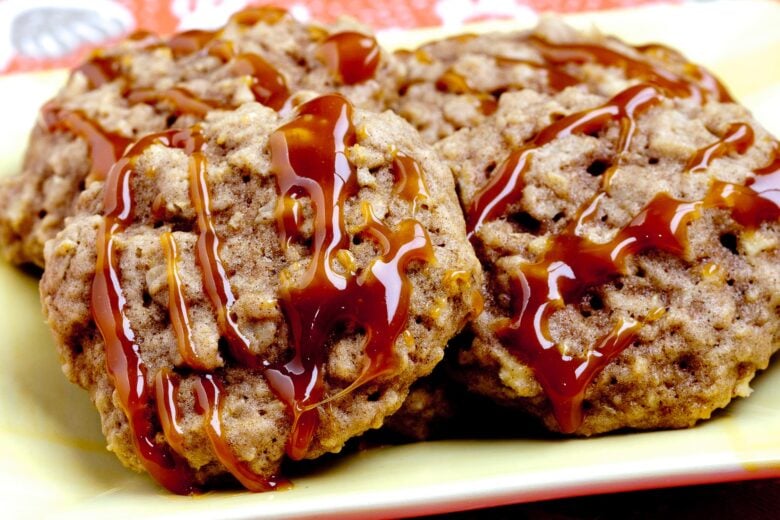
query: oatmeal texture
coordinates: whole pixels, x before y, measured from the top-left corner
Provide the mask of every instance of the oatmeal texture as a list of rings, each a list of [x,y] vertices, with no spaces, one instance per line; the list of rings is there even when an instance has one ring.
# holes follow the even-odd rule
[[[385,108],[385,95],[394,91],[383,86],[394,82],[400,70],[394,58],[376,46],[370,31],[346,19],[331,26],[304,25],[276,8],[256,8],[236,14],[226,26],[218,31],[188,31],[164,40],[148,34],[136,34],[116,46],[98,52],[74,72],[57,96],[44,106],[32,132],[20,174],[0,180],[0,241],[6,257],[17,264],[31,263],[43,267],[43,245],[63,227],[65,218],[74,213],[79,195],[104,176],[130,143],[145,135],[171,128],[187,128],[215,110],[227,110],[255,101],[279,110],[289,109],[289,101],[300,89],[312,89],[320,92],[339,91],[358,106],[375,110]],[[355,56],[354,41],[373,43],[372,54]],[[350,37],[337,53],[331,40],[346,33]],[[342,70],[353,70],[352,76],[342,74]]]
[[[691,426],[735,398],[750,395],[750,381],[780,346],[780,230],[777,199],[778,143],[738,104],[673,95],[653,85],[636,85],[624,80],[616,97],[573,86],[555,94],[528,90],[503,94],[496,112],[476,127],[463,129],[437,144],[437,149],[453,169],[472,240],[485,271],[485,310],[472,324],[473,341],[456,351],[460,380],[472,390],[538,415],[550,429],[587,436],[621,428],[675,428]],[[651,242],[655,235],[628,235],[655,218],[647,208],[660,208],[659,200],[675,200],[677,220],[672,213],[657,229],[662,240],[624,255],[620,249]],[[492,184],[513,187],[503,199],[485,188],[501,174],[515,173],[513,182]],[[598,358],[606,340],[613,340],[616,352]],[[617,112],[620,97],[631,99],[626,112]],[[582,391],[560,389],[563,379]],[[537,339],[541,337],[550,351],[543,355]],[[603,260],[605,249],[617,261]],[[525,167],[510,159],[526,158]],[[734,193],[746,193],[741,203]]]
[[[165,435],[157,419],[152,420],[152,437],[162,449],[174,449],[192,470],[196,487],[222,477],[231,471],[228,462],[264,478],[273,479],[290,450],[292,419],[290,408],[272,387],[262,365],[253,367],[237,358],[229,347],[218,313],[208,295],[198,250],[203,224],[192,196],[191,161],[185,150],[159,142],[145,147],[135,156],[129,182],[134,199],[131,222],[113,234],[116,273],[125,299],[124,313],[134,334],[138,353],[145,368],[147,390],[157,386],[155,378],[167,373],[176,384],[172,399],[177,403],[179,435]],[[349,438],[381,425],[402,403],[412,383],[432,370],[442,357],[446,342],[463,327],[478,305],[473,290],[481,284],[480,267],[467,241],[451,175],[431,148],[419,144],[418,133],[392,113],[375,114],[354,108],[351,118],[355,136],[342,155],[350,165],[354,190],[335,211],[341,215],[346,237],[330,268],[347,279],[364,280],[388,250],[380,235],[367,230],[368,216],[387,233],[395,233],[413,219],[424,231],[430,256],[414,258],[398,268],[409,290],[408,311],[389,350],[392,369],[350,390],[350,384],[359,379],[369,357],[364,348],[370,324],[354,325],[349,313],[359,313],[358,304],[393,310],[397,301],[354,302],[318,349],[323,353],[321,386],[323,398],[333,398],[314,409],[316,427],[309,443],[296,451],[296,458],[314,458],[326,452],[338,452]],[[200,126],[206,186],[210,193],[213,227],[221,243],[218,254],[235,300],[227,314],[247,341],[249,353],[276,368],[294,357],[296,348],[282,296],[305,281],[321,231],[317,203],[302,191],[286,201],[298,204],[294,233],[283,238],[279,225],[279,170],[268,139],[279,139],[279,126],[307,120],[292,114],[285,116],[251,101],[234,111],[210,112]],[[134,432],[115,380],[107,369],[107,344],[95,321],[94,283],[102,230],[110,210],[103,205],[104,181],[95,181],[79,197],[76,214],[46,248],[46,269],[40,286],[44,312],[58,345],[65,375],[88,390],[99,412],[108,446],[125,465],[137,470],[145,468],[134,446]],[[171,305],[170,261],[166,257],[165,240],[172,240],[178,248],[177,273],[190,324],[190,343],[201,366],[194,371],[183,355]],[[205,373],[219,384],[222,446],[228,454],[220,453],[208,430],[209,421],[197,394]],[[402,155],[419,167],[419,182],[412,198],[401,186],[396,161]],[[151,392],[145,409],[154,418],[161,403]],[[340,96],[326,96],[333,103],[349,104]]]

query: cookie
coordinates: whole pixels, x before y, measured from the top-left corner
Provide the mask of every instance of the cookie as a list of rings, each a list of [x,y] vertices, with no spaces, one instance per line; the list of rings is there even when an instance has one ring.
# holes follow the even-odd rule
[[[197,126],[150,135],[133,144],[102,181],[91,183],[82,195],[78,212],[46,247],[46,266],[40,287],[45,316],[53,331],[67,377],[88,390],[100,414],[108,446],[128,467],[147,471],[168,489],[182,494],[207,487],[229,474],[251,490],[273,489],[284,483],[278,472],[283,459],[298,460],[340,450],[346,440],[379,425],[402,404],[411,384],[438,364],[446,344],[478,309],[479,264],[468,241],[450,172],[410,126],[392,113],[376,114],[358,109],[338,93],[308,99],[286,116],[251,101],[234,111],[212,111]]]
[[[402,50],[395,53],[405,70],[397,98],[388,97],[392,108],[419,130],[427,142],[433,143],[450,135],[461,128],[468,128],[479,124],[496,111],[498,100],[503,93],[527,89],[552,94],[570,88],[610,96],[633,84],[643,81],[651,81],[679,93],[691,93],[696,96],[713,95],[724,101],[730,100],[728,92],[706,69],[690,62],[678,52],[661,45],[630,46],[616,38],[595,32],[585,33],[577,31],[555,18],[546,18],[532,31],[502,33],[464,34],[426,44],[415,50]]]
[[[457,352],[460,379],[472,390],[538,415],[551,430],[587,436],[622,428],[644,429],[689,427],[750,390],[749,382],[780,346],[780,145],[740,105],[720,101],[717,91],[703,92],[684,78],[668,79],[632,84],[610,96],[571,87],[555,94],[528,90],[503,94],[496,112],[478,126],[461,130],[435,146],[455,173],[470,238],[485,269],[485,310],[472,325],[473,339]]]
[[[104,179],[110,167],[134,141],[147,134],[173,128],[187,128],[215,110],[231,109],[254,100],[280,111],[298,89],[338,90],[360,107],[378,109],[385,107],[383,81],[389,81],[397,74],[394,59],[382,51],[370,33],[346,21],[330,27],[301,24],[280,8],[251,8],[234,15],[226,26],[216,31],[186,31],[164,40],[147,33],[137,33],[115,47],[98,52],[72,73],[70,79],[57,96],[43,107],[39,121],[32,133],[21,174],[0,181],[0,242],[8,258],[15,263],[31,263],[43,266],[43,244],[61,229],[65,218],[72,213],[80,193],[93,182]]]

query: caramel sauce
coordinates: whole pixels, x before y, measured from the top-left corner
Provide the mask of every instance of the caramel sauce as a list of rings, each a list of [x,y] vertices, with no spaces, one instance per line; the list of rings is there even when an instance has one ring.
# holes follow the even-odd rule
[[[99,54],[95,54],[82,64],[74,69],[72,74],[79,73],[84,74],[90,88],[94,89],[113,81],[122,75],[122,71],[115,57],[111,56],[103,56]]]
[[[554,91],[560,91],[568,87],[580,84],[582,81],[565,70],[565,66],[572,63],[596,63],[603,66],[621,68],[628,78],[635,78],[663,89],[667,95],[679,97],[692,97],[702,101],[706,95],[723,102],[733,102],[732,97],[718,79],[703,67],[689,62],[674,50],[655,44],[634,47],[638,52],[670,61],[668,57],[673,55],[675,61],[680,61],[684,64],[685,76],[677,74],[641,58],[635,58],[603,45],[593,43],[583,44],[568,43],[564,44],[552,43],[537,35],[521,35],[520,40],[533,46],[540,54],[543,62],[500,56],[495,57],[496,64],[500,67],[523,65],[546,71],[549,88]],[[485,92],[472,88],[463,76],[449,69],[435,83],[439,90],[456,94],[466,94],[490,96],[495,104],[501,93],[505,90],[522,88],[522,85],[507,85],[493,93]],[[486,103],[486,116],[495,111],[490,103]],[[453,38],[448,40],[464,43],[470,39]],[[410,55],[410,51],[400,53]],[[422,64],[427,61],[419,60]]]
[[[177,244],[171,232],[166,232],[161,235],[162,246],[166,257],[169,298],[168,306],[171,323],[177,342],[179,352],[185,364],[193,369],[204,371],[208,368],[195,351],[187,306],[178,269],[179,253]]]
[[[174,451],[180,455],[185,454],[184,443],[184,433],[180,421],[181,413],[178,404],[177,398],[180,383],[178,377],[167,368],[163,368],[157,372],[155,379],[155,396],[157,408],[157,412],[162,430],[167,442]]]
[[[694,78],[697,83],[717,99],[723,102],[734,102],[733,98],[724,85],[711,73],[706,68],[688,61],[681,53],[667,46],[655,43],[652,43],[633,47],[638,51],[662,59],[668,63],[672,61],[677,61],[684,64],[685,73]]]
[[[706,170],[710,165],[714,159],[722,157],[730,153],[735,153],[743,154],[747,149],[753,145],[754,139],[754,133],[751,127],[744,123],[735,123],[730,125],[723,139],[719,140],[711,145],[697,151],[688,164],[687,171],[695,173]]]
[[[777,220],[780,216],[780,205],[773,203],[771,209],[761,193],[747,187],[716,181],[704,199],[692,202],[675,199],[664,193],[656,195],[645,208],[609,242],[598,244],[568,231],[553,237],[551,246],[540,262],[522,265],[512,278],[512,319],[498,328],[497,334],[508,350],[531,367],[552,404],[555,417],[562,431],[569,434],[578,428],[582,419],[581,406],[587,386],[593,379],[613,358],[634,341],[642,322],[631,318],[621,318],[613,330],[590,348],[585,358],[568,355],[562,346],[551,339],[548,323],[550,316],[567,304],[579,301],[589,289],[603,285],[626,273],[625,266],[627,257],[651,250],[662,251],[680,257],[685,257],[688,242],[687,225],[705,209],[716,208],[729,210],[736,221],[743,225],[755,227],[765,220]],[[650,322],[660,316],[656,313],[643,319]],[[779,189],[776,179],[773,189]]]
[[[41,109],[41,116],[44,124],[49,132],[61,131],[70,133],[86,141],[89,151],[90,171],[86,181],[103,180],[116,161],[120,158],[132,139],[105,130],[95,121],[86,116],[81,110],[71,110],[60,107],[53,102],[49,102]]]
[[[418,204],[421,204],[428,200],[429,196],[419,165],[414,159],[401,152],[394,154],[392,166],[396,183],[394,189],[394,193],[413,205],[413,214],[416,210]]]
[[[548,83],[549,87],[555,91],[560,91],[570,86],[577,85],[581,83],[578,79],[572,76],[557,66],[547,63],[539,63],[535,61],[499,56],[495,58],[496,62],[499,66],[511,66],[522,65],[533,68],[544,70],[547,74]]]
[[[772,220],[777,212],[777,208],[780,207],[780,142],[774,141],[773,157],[769,164],[761,168],[754,170],[754,177],[747,180],[746,186],[758,193],[762,197],[761,209],[755,213],[760,213],[763,220]]]
[[[232,15],[230,21],[233,23],[244,26],[252,26],[258,23],[263,23],[269,25],[274,25],[281,21],[289,13],[284,8],[268,5],[263,6],[248,7]]]
[[[125,312],[126,300],[122,287],[115,236],[123,232],[133,221],[134,203],[130,179],[134,169],[137,156],[146,148],[155,144],[169,145],[172,136],[171,132],[144,137],[130,149],[127,154],[112,167],[107,176],[104,189],[104,216],[97,235],[97,253],[96,270],[91,293],[91,311],[96,324],[104,339],[107,369],[115,387],[120,404],[128,419],[137,453],[142,464],[155,479],[168,489],[179,494],[188,494],[196,490],[193,473],[187,462],[168,445],[158,441],[154,410],[150,405],[154,398],[148,383],[147,368],[141,357],[141,349],[135,338],[135,334]]]
[[[254,473],[247,463],[237,458],[229,443],[223,431],[221,413],[223,398],[223,386],[210,374],[198,376],[195,381],[196,411],[204,416],[205,429],[214,453],[217,458],[240,483],[249,490],[255,492],[262,492],[287,487],[287,482],[276,477],[266,478]]]
[[[159,102],[163,102],[171,106],[173,113],[179,115],[186,114],[194,116],[199,119],[204,119],[207,113],[216,108],[223,108],[219,103],[211,100],[200,99],[192,93],[181,87],[173,87],[173,88],[161,90],[147,89],[139,89],[131,90],[126,93],[126,98],[130,104],[144,103],[147,104],[155,104]]]
[[[131,40],[148,42],[145,49],[167,48],[176,60],[197,53],[205,53],[225,63],[232,61],[234,70],[239,75],[249,76],[252,81],[251,89],[257,101],[276,110],[281,109],[290,94],[283,75],[259,55],[244,53],[236,55],[232,42],[221,39],[225,29],[212,30],[191,30],[178,33],[163,41],[146,32],[131,35]],[[124,75],[118,62],[119,56],[106,57],[96,54],[74,70],[83,73],[92,89],[121,78],[128,84],[124,94],[130,103],[156,103],[162,101],[172,104],[177,115],[190,114],[202,119],[207,112],[215,108],[230,108],[214,100],[200,99],[182,87],[175,87],[159,91],[151,88],[133,89],[129,78]],[[230,21],[244,27],[260,23],[272,25],[279,22],[288,13],[283,9],[269,6],[248,8],[233,15]]]
[[[210,31],[192,30],[176,34],[164,42],[143,31],[130,36],[132,41],[147,42],[146,49],[168,48],[175,58],[179,59],[198,52],[205,52],[225,62],[231,61],[236,74],[251,78],[251,89],[257,101],[276,110],[281,110],[290,94],[283,75],[260,56],[249,53],[235,54],[231,42],[220,40],[223,30]],[[171,107],[172,114],[189,115],[201,120],[213,109],[230,107],[216,100],[202,99],[180,86],[160,90],[149,88],[134,88],[130,78],[125,75],[119,63],[120,56],[103,56],[97,53],[72,72],[83,74],[92,90],[121,78],[124,82],[123,95],[130,104],[155,104],[162,103]],[[50,101],[42,110],[42,118],[49,132],[67,131],[85,140],[89,148],[91,168],[87,181],[104,179],[109,170],[133,140],[105,130],[79,110],[67,110]],[[272,7],[248,8],[234,15],[232,20],[242,26],[261,22],[269,24],[277,23],[286,13],[283,9]]]
[[[703,199],[695,201],[678,200],[665,193],[657,194],[633,220],[606,243],[596,243],[579,235],[582,224],[593,216],[609,185],[614,167],[604,177],[601,190],[586,202],[564,232],[551,238],[549,247],[538,262],[521,264],[510,276],[511,316],[498,324],[496,334],[510,353],[531,367],[550,402],[561,432],[570,433],[576,431],[583,419],[582,403],[589,384],[613,358],[633,343],[642,325],[663,316],[663,309],[657,309],[643,317],[618,317],[611,331],[601,338],[581,356],[575,355],[553,340],[549,328],[549,317],[568,304],[576,304],[590,291],[626,275],[626,258],[651,250],[662,251],[678,257],[686,257],[688,244],[687,225],[706,209],[727,209],[735,221],[748,228],[758,227],[762,222],[780,220],[780,145],[776,145],[775,154],[769,165],[756,170],[745,186],[715,180]],[[618,161],[629,149],[637,127],[637,117],[661,101],[659,87],[641,83],[623,91],[604,105],[562,118],[542,130],[527,144],[512,152],[475,196],[467,214],[470,237],[486,222],[500,217],[523,196],[524,178],[536,149],[555,140],[570,135],[600,133],[607,124],[616,121],[621,125],[615,154]],[[731,153],[744,153],[754,142],[754,131],[746,123],[733,123],[722,138],[697,152],[688,162],[685,174],[694,174],[707,168],[715,158]],[[689,95],[678,88],[677,95]]]
[[[257,54],[244,53],[234,57],[233,66],[237,74],[252,77],[251,89],[256,100],[260,103],[278,111],[283,107],[290,95],[284,76],[275,68]]]
[[[488,116],[495,112],[498,107],[498,101],[492,94],[483,92],[471,87],[466,78],[451,69],[447,69],[437,80],[435,84],[436,88],[440,91],[456,94],[470,94],[476,97],[480,104],[480,109],[484,116]],[[412,85],[408,84],[405,89]]]
[[[721,182],[715,184],[712,190],[718,190],[722,193],[722,197],[729,200],[733,218],[742,225],[751,228],[756,228],[763,222],[780,220],[780,142],[774,140],[772,158],[767,165],[754,170],[754,176],[748,179],[743,187]]]
[[[190,196],[197,215],[198,238],[196,245],[196,260],[202,272],[204,290],[216,311],[218,328],[222,337],[226,340],[233,358],[245,367],[256,368],[262,365],[262,361],[254,355],[250,347],[250,342],[241,332],[235,317],[231,309],[236,300],[220,255],[221,241],[216,231],[212,215],[211,203],[208,184],[206,178],[206,161],[201,151],[202,141],[200,137],[194,148],[187,151],[190,155]]]
[[[221,31],[189,30],[175,34],[166,41],[165,45],[177,59],[196,53],[204,49],[210,43],[218,37]]]
[[[342,83],[348,85],[360,83],[373,78],[380,62],[381,56],[379,45],[374,37],[357,32],[348,31],[329,35],[319,47],[319,56],[336,79]]]
[[[724,98],[722,92],[713,92],[707,87],[642,59],[634,58],[605,46],[596,44],[558,44],[550,42],[536,35],[526,36],[526,41],[535,47],[546,61],[555,65],[561,65],[569,63],[595,63],[609,67],[617,67],[623,69],[628,77],[640,79],[645,82],[651,83],[663,89],[670,95],[678,97],[692,97],[703,100],[705,93],[712,95],[716,93],[716,98],[720,101],[732,101],[729,97]]]
[[[486,222],[503,215],[509,206],[519,201],[524,187],[524,177],[530,166],[534,151],[555,140],[570,135],[599,133],[611,122],[620,121],[621,131],[618,145],[619,155],[629,149],[636,127],[636,118],[645,111],[660,102],[661,97],[656,87],[644,84],[638,84],[623,91],[602,106],[569,115],[551,124],[539,132],[531,142],[510,153],[509,157],[501,164],[483,187],[478,190],[467,211],[467,228],[470,237]]]
[[[292,460],[305,456],[318,424],[317,407],[324,402],[335,399],[371,380],[397,369],[392,347],[405,330],[409,312],[410,287],[405,270],[412,261],[433,261],[432,245],[424,228],[414,220],[403,220],[394,231],[377,220],[367,205],[362,208],[366,222],[362,233],[377,243],[382,254],[360,273],[338,273],[333,267],[338,260],[338,252],[349,248],[349,237],[345,231],[344,216],[345,200],[358,191],[356,171],[346,158],[346,149],[357,141],[351,118],[352,107],[343,97],[334,94],[322,96],[299,106],[295,118],[272,134],[270,141],[272,169],[276,176],[280,196],[277,217],[283,245],[292,237],[300,236],[298,216],[291,214],[297,204],[289,202],[304,196],[311,198],[314,214],[314,232],[311,241],[311,261],[306,271],[295,284],[282,277],[280,301],[290,326],[295,355],[287,364],[271,367],[266,372],[267,381],[278,397],[287,404],[294,420],[287,451]],[[324,394],[324,367],[328,346],[340,326],[353,326],[365,332],[363,349],[367,359],[360,375],[348,388],[326,398]]]

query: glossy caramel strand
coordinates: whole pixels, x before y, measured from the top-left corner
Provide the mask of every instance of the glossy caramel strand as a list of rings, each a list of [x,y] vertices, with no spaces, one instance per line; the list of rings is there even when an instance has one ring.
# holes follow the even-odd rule
[[[552,90],[557,92],[561,91],[570,86],[579,85],[581,81],[568,73],[558,66],[546,62],[542,63],[530,60],[499,56],[495,58],[496,62],[499,66],[513,66],[522,65],[536,69],[543,70],[547,73],[547,83]]]
[[[195,116],[198,120],[202,120],[212,110],[218,108],[228,108],[215,101],[211,100],[202,99],[182,87],[174,87],[162,90],[150,89],[130,89],[124,94],[130,104],[136,104],[140,103],[149,104],[156,104],[162,102],[171,107],[171,112],[177,115],[190,115]]]
[[[779,208],[780,206],[780,142],[774,140],[773,147],[772,158],[766,166],[754,170],[754,178],[747,179],[746,185],[760,194],[763,199]],[[765,211],[771,211],[771,206],[767,205]]]
[[[639,84],[622,91],[602,106],[572,114],[554,122],[542,130],[527,144],[511,152],[508,158],[498,166],[485,185],[478,190],[467,210],[467,231],[471,237],[484,223],[498,218],[505,213],[508,207],[519,202],[524,186],[524,177],[530,167],[534,152],[539,148],[555,140],[569,135],[592,134],[602,131],[610,122],[617,121],[621,122],[621,131],[617,148],[620,155],[629,149],[636,129],[636,118],[645,111],[659,103],[662,95],[654,85]]]
[[[217,323],[221,337],[226,340],[232,357],[241,365],[251,368],[263,366],[264,362],[253,353],[250,347],[250,342],[239,329],[236,318],[231,310],[236,300],[220,254],[221,240],[216,230],[212,212],[210,195],[206,175],[206,161],[201,149],[201,141],[194,150],[189,151],[190,157],[189,171],[190,177],[190,197],[197,215],[198,238],[196,245],[196,260],[201,270],[205,292],[212,304],[217,315]]]
[[[373,78],[381,60],[381,52],[375,37],[357,32],[347,31],[329,35],[319,47],[319,55],[334,78],[346,85],[357,84]]]
[[[196,403],[196,412],[204,417],[204,426],[213,452],[222,465],[247,489],[254,492],[260,492],[278,489],[290,486],[287,481],[276,476],[264,477],[253,472],[246,462],[239,459],[235,454],[223,430],[222,411],[224,399],[224,390],[222,385],[214,375],[208,374],[196,377],[194,384]]]
[[[233,67],[235,72],[240,75],[249,76],[252,80],[251,89],[256,100],[260,103],[278,111],[283,107],[290,95],[284,76],[274,67],[259,55],[248,53],[243,53],[233,57]]]
[[[652,63],[641,58],[635,58],[606,46],[592,43],[556,43],[550,42],[537,35],[529,35],[523,38],[536,49],[548,63],[556,65],[564,65],[568,63],[595,63],[609,67],[617,67],[623,69],[627,77],[638,79],[655,85],[661,88],[670,95],[678,97],[693,97],[701,101],[708,95],[714,95],[717,100],[726,102],[732,101],[725,92],[712,92],[709,86],[705,86]]]
[[[734,102],[734,99],[722,82],[703,66],[688,61],[680,52],[661,44],[655,43],[633,46],[639,52],[662,59],[666,62],[676,61],[684,65],[685,74],[693,78],[695,82],[709,92],[714,98],[723,102]]]
[[[156,373],[154,384],[157,413],[166,441],[177,454],[184,456],[185,452],[184,443],[184,432],[181,423],[181,414],[177,397],[179,392],[180,378],[165,366]]]
[[[339,260],[339,252],[348,250],[350,242],[344,226],[344,207],[346,199],[358,191],[356,172],[346,157],[346,149],[355,143],[356,137],[351,118],[352,105],[340,95],[323,95],[301,105],[295,118],[272,134],[270,141],[272,167],[280,194],[277,218],[283,244],[287,244],[291,237],[300,236],[300,218],[291,214],[297,206],[296,200],[304,196],[310,198],[314,212],[314,229],[311,241],[311,260],[307,270],[294,284],[283,273],[280,294],[280,301],[290,326],[295,355],[289,362],[269,368],[265,375],[274,392],[289,408],[294,422],[286,451],[292,459],[300,459],[305,455],[318,425],[318,406],[326,401],[333,400],[367,382],[397,369],[392,347],[407,325],[411,286],[405,272],[412,261],[432,261],[433,253],[429,238],[424,228],[414,220],[403,220],[396,230],[391,230],[372,216],[369,207],[364,206],[365,236],[377,242],[382,255],[358,274],[348,268],[341,273],[333,267]],[[324,396],[324,367],[327,356],[327,348],[339,326],[353,326],[364,331],[363,349],[366,359],[360,376],[346,389],[333,396]]]
[[[137,157],[148,147],[157,144],[170,145],[172,132],[144,137],[130,149],[126,155],[116,163],[107,176],[104,191],[104,216],[97,234],[97,255],[96,270],[91,292],[91,314],[104,339],[107,370],[115,387],[120,404],[128,419],[135,448],[142,464],[152,476],[166,488],[178,494],[188,494],[197,490],[194,475],[186,460],[173,451],[169,445],[157,441],[156,415],[151,403],[155,396],[151,392],[147,374],[147,367],[142,359],[139,345],[136,341],[135,334],[125,312],[127,302],[121,284],[121,275],[115,237],[134,221],[134,201],[131,178]]]
[[[187,304],[178,269],[180,257],[178,246],[171,232],[166,232],[161,235],[161,243],[166,259],[169,299],[168,304],[170,320],[177,342],[178,350],[184,363],[188,366],[196,370],[204,371],[208,369],[207,365],[200,357],[195,350]]]
[[[488,116],[494,113],[498,107],[497,95],[495,96],[491,93],[483,92],[477,89],[473,88],[465,77],[451,69],[447,69],[437,80],[435,84],[437,90],[454,94],[469,94],[477,98],[480,104],[480,110],[484,116]]]
[[[773,140],[772,157],[767,165],[754,170],[752,177],[747,179],[745,186],[737,186],[721,182],[714,183],[713,190],[720,190],[724,197],[730,196],[732,217],[742,225],[751,228],[756,228],[762,223],[780,220],[780,142]]]
[[[61,107],[54,102],[49,102],[41,109],[41,117],[46,129],[50,132],[68,132],[82,139],[87,143],[90,162],[90,171],[87,177],[87,182],[105,179],[109,171],[133,140],[116,133],[106,131],[99,123],[90,118],[82,110],[70,110]]]
[[[263,23],[267,25],[274,25],[280,22],[285,17],[289,15],[286,9],[270,5],[263,6],[251,6],[237,12],[230,17],[231,22],[239,25],[251,27],[259,23]]]
[[[196,249],[196,260],[202,271],[205,291],[215,308],[220,332],[228,341],[233,356],[243,365],[251,368],[263,365],[252,354],[247,340],[240,332],[230,310],[235,299],[219,255],[220,242],[214,226],[205,171],[204,140],[198,126],[185,130],[172,130],[143,137],[111,168],[104,190],[105,215],[97,238],[98,259],[91,297],[92,315],[106,343],[107,367],[133,431],[134,444],[143,465],[158,482],[175,493],[185,494],[197,491],[194,473],[184,458],[183,438],[177,402],[179,379],[169,369],[163,369],[155,375],[152,390],[134,333],[124,310],[126,304],[114,241],[133,222],[134,202],[131,178],[138,158],[149,146],[158,145],[180,149],[189,156],[192,203],[196,210],[199,234]],[[219,385],[209,376],[203,376],[197,387],[201,405],[208,418],[207,431],[217,457],[236,478],[249,489],[258,491],[278,488],[282,481],[278,479],[268,479],[253,474],[246,465],[237,460],[222,437],[219,421]],[[208,369],[194,350],[188,310],[177,267],[179,257],[177,245],[170,231],[160,235],[168,269],[169,313],[179,349],[185,364],[196,371]],[[157,440],[157,423],[165,435],[167,445]]]
[[[174,57],[178,59],[199,52],[218,37],[221,31],[217,30],[212,31],[208,30],[189,30],[173,34],[164,44],[171,52]]]
[[[81,73],[87,80],[90,89],[95,89],[107,83],[109,83],[122,76],[123,73],[115,56],[106,56],[96,53],[82,64],[74,69],[72,74]]]
[[[394,193],[413,205],[413,214],[417,209],[418,205],[424,203],[430,198],[422,174],[419,163],[411,157],[402,152],[398,152],[393,156],[392,170],[395,178]]]
[[[696,152],[687,165],[687,171],[694,173],[705,171],[715,159],[722,157],[730,153],[744,154],[754,143],[754,133],[751,127],[744,123],[732,123],[723,138],[708,146],[701,149]]]

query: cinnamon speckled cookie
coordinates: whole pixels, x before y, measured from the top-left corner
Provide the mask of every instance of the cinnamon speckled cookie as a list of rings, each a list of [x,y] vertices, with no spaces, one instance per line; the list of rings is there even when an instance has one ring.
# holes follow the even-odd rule
[[[186,31],[165,40],[141,32],[113,47],[99,52],[75,70],[58,95],[43,107],[39,120],[32,133],[21,174],[0,181],[0,242],[8,258],[16,263],[33,263],[43,267],[43,244],[62,228],[64,219],[73,212],[79,194],[92,183],[103,178],[129,145],[145,134],[172,128],[186,128],[216,110],[230,109],[255,100],[279,111],[298,89],[341,92],[360,108],[382,109],[385,105],[383,81],[391,81],[398,73],[394,58],[383,52],[365,29],[347,21],[326,27],[299,23],[280,8],[252,8],[234,15],[225,27],[216,31]]]
[[[149,135],[132,146],[102,181],[92,182],[81,196],[76,214],[46,248],[46,267],[41,284],[42,302],[69,378],[88,390],[100,414],[109,448],[130,468],[147,471],[172,491],[188,493],[231,475],[251,490],[267,490],[283,483],[278,470],[283,460],[309,458],[340,450],[345,441],[381,423],[401,405],[415,379],[429,373],[442,357],[445,345],[477,310],[480,301],[474,290],[481,284],[480,267],[467,240],[451,174],[431,148],[420,144],[417,132],[393,113],[375,114],[355,108],[344,98],[335,94],[309,99],[285,116],[251,101],[234,111],[211,111],[198,126]]]
[[[585,436],[622,428],[674,428],[691,426],[736,398],[750,394],[749,382],[780,346],[780,145],[739,104],[719,102],[715,93],[704,94],[682,78],[670,86],[658,81],[625,85],[622,91],[607,95],[570,88],[554,94],[529,90],[502,95],[497,111],[478,127],[462,129],[436,146],[455,173],[470,238],[485,269],[485,311],[472,323],[473,340],[457,352],[461,380],[472,390],[536,414],[553,430]]]

